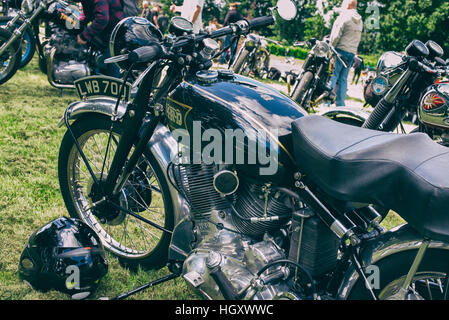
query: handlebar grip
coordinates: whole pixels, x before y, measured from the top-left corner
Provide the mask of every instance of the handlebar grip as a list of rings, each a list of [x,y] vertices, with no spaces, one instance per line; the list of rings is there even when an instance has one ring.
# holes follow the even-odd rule
[[[272,25],[275,21],[274,17],[271,15],[269,16],[265,16],[256,18],[249,20],[248,21],[248,22],[250,29],[257,29],[270,25]]]
[[[153,44],[153,45],[141,47],[136,49],[129,53],[128,58],[129,61],[133,63],[141,63],[150,62],[150,61],[155,59],[161,57],[163,52],[162,47],[158,44]]]

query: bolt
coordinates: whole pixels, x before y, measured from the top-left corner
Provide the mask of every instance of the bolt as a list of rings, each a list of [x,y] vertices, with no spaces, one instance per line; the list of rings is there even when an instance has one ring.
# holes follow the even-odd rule
[[[223,219],[226,217],[226,213],[223,211],[219,211],[218,216]]]

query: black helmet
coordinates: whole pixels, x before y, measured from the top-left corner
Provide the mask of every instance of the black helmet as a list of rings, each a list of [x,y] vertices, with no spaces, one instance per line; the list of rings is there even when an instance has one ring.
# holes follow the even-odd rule
[[[160,42],[162,40],[163,36],[160,30],[153,24],[146,19],[141,17],[129,17],[121,20],[115,27],[111,35],[110,42],[110,52],[112,57],[120,55],[126,54],[140,47],[150,45],[156,42]],[[119,67],[126,70],[130,66],[127,61],[117,62]],[[135,69],[143,68],[147,65],[134,66],[137,68]]]
[[[83,299],[90,295],[98,285],[101,278],[107,273],[108,264],[103,247],[97,234],[84,222],[78,219],[62,217],[52,221],[34,232],[30,237],[26,246],[20,258],[19,267],[19,273],[21,278],[36,290],[45,291],[53,289],[68,293],[74,299]]]

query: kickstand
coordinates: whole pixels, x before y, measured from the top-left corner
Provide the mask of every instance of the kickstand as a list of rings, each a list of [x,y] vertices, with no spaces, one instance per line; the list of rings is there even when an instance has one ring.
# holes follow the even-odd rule
[[[180,276],[180,274],[176,274],[174,273],[156,280],[136,288],[128,292],[121,294],[116,297],[110,299],[111,300],[121,300],[125,299],[130,296],[159,284],[163,283],[176,278]],[[110,300],[106,298],[105,298],[100,298],[100,300]]]

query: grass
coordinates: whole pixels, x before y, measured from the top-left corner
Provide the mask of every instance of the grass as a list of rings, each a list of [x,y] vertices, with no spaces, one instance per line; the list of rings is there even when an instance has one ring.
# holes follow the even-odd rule
[[[34,291],[18,279],[18,263],[20,255],[30,234],[39,227],[58,217],[68,215],[60,193],[57,172],[58,151],[65,129],[57,127],[58,122],[68,104],[78,99],[72,91],[65,91],[61,98],[57,89],[52,88],[38,68],[36,58],[31,64],[19,72],[8,82],[0,87],[0,267],[0,300],[28,299],[68,299],[68,296],[55,291],[44,293]],[[169,273],[166,268],[158,271],[143,271],[132,272],[121,267],[116,258],[108,254],[109,272],[102,280],[99,287],[92,298],[107,296],[112,297]],[[182,279],[178,279],[147,290],[129,299],[201,299],[189,289]],[[397,215],[390,214],[383,226],[389,228],[403,222]]]
[[[0,87],[0,265],[0,299],[67,299],[68,296],[55,291],[41,293],[33,290],[18,279],[18,264],[19,258],[28,238],[34,230],[55,218],[68,215],[60,193],[57,172],[58,151],[65,129],[57,126],[59,120],[68,104],[78,99],[74,91],[66,90],[61,98],[58,90],[50,86],[45,75],[40,72],[37,66],[37,61],[33,60],[31,64],[19,72],[8,82]],[[140,270],[135,273],[121,267],[116,258],[108,254],[109,272],[102,280],[93,298],[107,296],[112,297],[169,273],[166,268],[158,271],[149,271]],[[163,284],[132,297],[132,299],[198,299],[199,297],[188,288],[181,278],[173,281]]]

